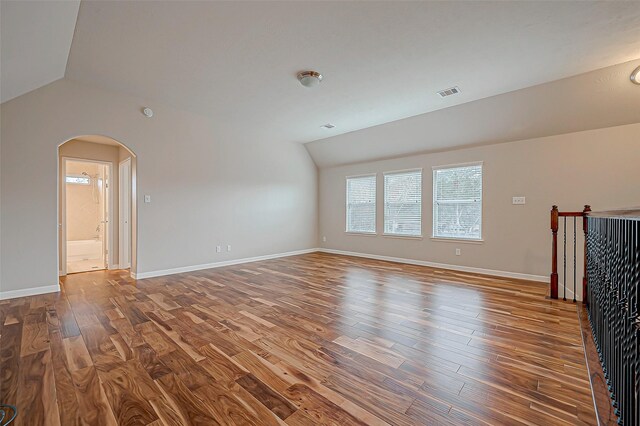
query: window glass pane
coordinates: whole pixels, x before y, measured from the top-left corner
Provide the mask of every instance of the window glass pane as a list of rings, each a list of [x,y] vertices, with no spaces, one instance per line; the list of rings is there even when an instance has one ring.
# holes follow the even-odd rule
[[[414,171],[384,174],[384,233],[389,234],[411,236],[421,236],[421,200],[422,174],[421,170],[414,170]]]
[[[90,183],[90,179],[89,177],[81,176],[66,176],[66,183],[74,184],[89,185]]]
[[[482,165],[473,165],[434,170],[434,218],[433,233],[434,237],[458,238],[463,239],[481,239],[482,217]]]
[[[346,206],[347,217],[346,218],[346,232],[375,233],[376,211],[376,175],[371,176],[364,176],[347,178],[346,185],[347,189]]]

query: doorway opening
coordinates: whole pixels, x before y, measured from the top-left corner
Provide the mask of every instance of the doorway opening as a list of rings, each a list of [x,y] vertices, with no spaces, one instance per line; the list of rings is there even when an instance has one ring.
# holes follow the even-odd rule
[[[104,269],[108,268],[107,260],[109,249],[109,232],[111,211],[110,194],[111,168],[109,163],[104,162],[63,158],[66,223],[66,273],[84,272]]]
[[[135,273],[136,263],[136,208],[135,191],[136,157],[127,147],[108,137],[92,135],[74,138],[60,145],[58,149],[59,167],[59,207],[58,212],[59,222],[59,263],[60,275],[112,269],[126,269]]]

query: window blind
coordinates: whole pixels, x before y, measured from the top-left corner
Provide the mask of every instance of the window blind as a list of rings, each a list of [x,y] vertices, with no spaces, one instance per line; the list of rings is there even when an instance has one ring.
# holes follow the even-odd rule
[[[434,213],[433,236],[437,237],[467,239],[481,239],[482,223],[482,163],[473,165],[434,169],[433,174],[434,185],[433,196]]]
[[[376,175],[370,175],[368,176],[348,177],[346,181],[346,231],[358,233],[376,233]]]
[[[421,220],[422,170],[411,170],[413,171],[385,173],[384,178],[384,233],[388,234],[410,236],[421,236]]]

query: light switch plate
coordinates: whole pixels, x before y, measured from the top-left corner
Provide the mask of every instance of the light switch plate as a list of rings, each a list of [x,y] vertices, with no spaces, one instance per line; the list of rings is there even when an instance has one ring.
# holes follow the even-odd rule
[[[145,195],[144,198],[144,202],[146,203],[150,203],[151,201],[151,196],[149,195]]]
[[[526,202],[526,197],[522,196],[517,196],[512,198],[512,204],[515,205],[524,205]]]

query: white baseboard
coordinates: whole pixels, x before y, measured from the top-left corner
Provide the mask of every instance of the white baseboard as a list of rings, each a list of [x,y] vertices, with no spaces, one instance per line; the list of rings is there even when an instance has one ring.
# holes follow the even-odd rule
[[[548,283],[550,277],[496,270],[440,263],[411,259],[393,257],[323,248],[312,248],[282,253],[203,264],[138,273],[131,272],[131,277],[135,279],[142,279],[221,267],[305,254],[316,252],[321,252],[380,260],[422,266],[488,275]],[[60,291],[59,285],[53,285],[10,291],[0,292],[0,300],[56,292]],[[573,294],[571,289],[567,288],[567,299],[573,299]]]
[[[318,247],[317,248],[307,249],[282,253],[246,258],[196,265],[160,270],[137,273],[131,272],[132,279],[142,279],[188,272],[234,265],[239,264],[254,262],[272,259],[292,256],[297,255],[306,254],[319,251]]]
[[[17,290],[8,291],[4,291],[0,292],[0,300],[11,299],[21,297],[37,295],[49,293],[59,292],[60,290],[59,285],[52,285],[48,286],[44,286]]]
[[[393,262],[444,269],[488,275],[500,277],[517,279],[541,282],[549,282],[549,277],[536,275],[513,272],[487,269],[481,268],[447,264],[418,260],[377,255],[364,253],[346,251],[323,248],[318,251],[327,253],[360,257]]]

